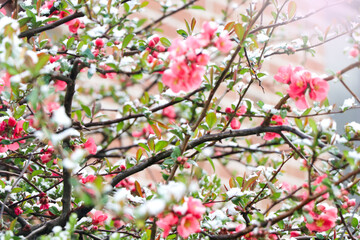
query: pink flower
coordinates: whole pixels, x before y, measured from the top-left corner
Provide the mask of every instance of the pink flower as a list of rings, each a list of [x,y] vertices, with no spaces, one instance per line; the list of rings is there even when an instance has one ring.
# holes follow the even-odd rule
[[[283,66],[279,67],[278,72],[274,77],[275,80],[279,82],[288,84],[290,82],[292,73],[293,72],[291,64],[287,66]]]
[[[278,73],[273,78],[279,82],[289,84],[291,81],[292,75],[300,71],[304,70],[304,68],[300,66],[298,66],[294,68],[289,64],[288,66],[282,66],[278,69]]]
[[[292,75],[291,80],[291,82],[289,86],[288,93],[295,101],[296,106],[300,109],[304,109],[308,108],[308,104],[305,98],[305,92],[309,83],[310,83],[312,79],[311,77],[311,73],[307,71],[302,71]]]
[[[45,164],[51,161],[52,157],[52,154],[50,153],[46,153],[42,155],[41,154],[40,158],[42,162],[43,163]]]
[[[244,105],[243,105],[239,107],[236,113],[237,116],[240,116],[246,113],[247,109],[248,108]]]
[[[94,181],[96,178],[97,177],[93,175],[89,175],[86,177],[81,179],[81,181],[84,185],[85,184],[88,182],[94,182]]]
[[[290,237],[294,238],[299,236],[302,234],[298,231],[291,231],[290,233]]]
[[[96,210],[94,214],[91,217],[93,221],[92,222],[93,225],[103,225],[105,220],[107,219],[107,215],[105,215],[102,211]]]
[[[196,62],[198,65],[202,65],[203,66],[207,65],[208,61],[209,63],[210,57],[209,55],[204,53],[201,53],[197,55]]]
[[[165,238],[169,235],[170,229],[171,231],[172,226],[178,223],[178,218],[175,214],[171,213],[170,213],[163,217],[159,217],[158,222],[157,220],[156,225],[164,230],[162,235],[164,239]]]
[[[15,150],[19,149],[19,144],[16,142],[13,143],[8,145],[7,144],[7,148],[12,151],[17,151]]]
[[[13,127],[16,125],[16,121],[15,118],[11,117],[8,119],[8,126]]]
[[[171,119],[175,119],[176,117],[175,109],[174,106],[169,106],[165,108],[164,108],[162,112],[162,115]]]
[[[327,190],[327,187],[323,185],[322,185],[320,186],[319,186],[315,189],[315,193],[319,193],[325,190]],[[325,199],[329,198],[330,194],[329,196],[329,193],[326,193],[321,196]]]
[[[66,89],[67,83],[63,81],[59,80],[56,80],[54,84],[55,90],[56,91],[62,91]]]
[[[11,76],[7,71],[0,79],[0,92],[3,91],[6,86],[9,87],[10,87],[10,80]]]
[[[322,183],[322,182],[326,177],[327,179],[327,174],[323,174],[323,175],[317,177],[315,181],[313,183],[314,185],[318,185],[318,184]]]
[[[60,59],[61,55],[56,55],[54,56],[50,56],[49,62],[52,63],[53,63]]]
[[[240,121],[236,118],[233,118],[230,124],[230,127],[235,130],[240,129],[241,125]]]
[[[356,200],[355,199],[352,199],[348,200],[348,204],[351,208],[352,207],[356,205]]]
[[[193,215],[189,214],[181,218],[180,225],[178,225],[177,230],[180,236],[184,238],[188,238],[190,235],[199,231],[200,231],[200,226],[199,222]]]
[[[275,115],[271,118],[270,126],[281,126],[287,124],[288,124],[287,118],[283,119],[281,116]],[[275,138],[280,137],[280,135],[276,133],[272,132],[267,132],[263,138],[265,140],[271,140]]]
[[[170,52],[170,57],[175,58],[175,57],[184,56],[187,51],[188,51],[188,47],[182,39],[177,38],[177,39],[174,40],[171,45],[168,49],[169,54]]]
[[[239,232],[245,229],[247,227],[243,224],[241,224],[237,225],[237,227],[235,228],[235,232]]]
[[[102,48],[104,45],[104,40],[101,38],[97,38],[95,41],[95,46],[98,48]]]
[[[204,22],[202,27],[202,31],[200,37],[200,41],[201,39],[202,46],[204,46],[208,45],[210,41],[214,35],[216,31],[218,28],[218,24],[212,21],[210,22]]]
[[[315,211],[310,211],[309,214],[313,219],[313,223],[306,223],[306,227],[311,231],[315,231],[320,232],[326,231],[334,227],[335,227],[335,223],[337,216],[337,208],[332,207],[323,205],[319,205],[318,208],[320,212],[319,214],[314,212]],[[305,222],[307,222],[306,218],[305,217]]]
[[[187,92],[195,89],[200,86],[202,81],[202,77],[205,72],[204,67],[200,66],[197,67],[195,66],[190,69],[184,62],[176,62],[178,63],[173,63],[171,67],[164,72],[163,77],[163,83],[170,88],[173,92],[177,93],[181,91]]]
[[[81,23],[79,19],[74,19],[72,20],[65,24],[67,24],[69,28],[69,31],[73,33],[77,33],[78,30],[81,24]]]
[[[299,96],[304,95],[307,85],[311,80],[311,73],[307,71],[302,71],[304,72],[299,72],[295,74],[293,74],[291,78],[291,82],[289,86],[288,92],[291,98],[295,99],[295,98]]]
[[[93,138],[91,136],[84,144],[84,148],[91,154],[96,154],[97,150],[97,147]]]
[[[56,102],[49,102],[48,104],[47,102],[47,106],[46,104],[48,112],[50,112],[50,113],[54,111],[55,110],[59,109],[60,108],[60,104]]]
[[[215,42],[215,46],[216,46],[218,50],[224,53],[228,53],[232,48],[232,43],[229,36],[227,31],[223,31]]]
[[[101,77],[105,79],[108,78],[113,79],[116,75],[116,73],[114,72],[107,72],[104,74],[99,74],[100,76]],[[98,66],[101,68],[105,70],[105,71],[109,70],[113,70],[110,66],[106,65],[100,65],[102,66]]]
[[[14,212],[16,216],[17,214],[17,216],[23,213],[23,210],[19,207],[18,206],[14,208]]]
[[[327,96],[328,90],[329,90],[329,86],[327,82],[323,79],[319,78],[312,78],[310,82],[310,91],[309,95],[311,99],[316,101],[320,101],[324,100]]]
[[[188,208],[187,212],[190,214],[191,214],[198,219],[201,219],[203,214],[205,213],[206,209],[203,205],[201,201],[198,199],[192,198],[194,197],[189,197],[187,201]]]
[[[50,206],[49,203],[45,203],[40,205],[40,210],[45,210],[49,209]]]
[[[2,14],[6,16],[7,14],[5,8],[1,8],[0,11]]]
[[[359,54],[360,52],[358,48],[354,46],[350,51],[349,54],[350,56],[356,58]]]
[[[137,138],[142,136],[143,134],[142,130],[141,132],[139,131],[133,131],[132,134],[133,137]]]

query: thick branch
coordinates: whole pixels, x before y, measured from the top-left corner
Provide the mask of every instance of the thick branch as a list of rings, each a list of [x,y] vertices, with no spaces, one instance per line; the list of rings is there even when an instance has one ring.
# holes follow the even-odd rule
[[[70,15],[52,23],[41,27],[28,30],[27,30],[23,32],[18,35],[19,38],[23,38],[25,37],[30,38],[35,35],[42,32],[55,28],[74,19],[85,16],[84,13],[80,12],[75,12],[74,14]]]

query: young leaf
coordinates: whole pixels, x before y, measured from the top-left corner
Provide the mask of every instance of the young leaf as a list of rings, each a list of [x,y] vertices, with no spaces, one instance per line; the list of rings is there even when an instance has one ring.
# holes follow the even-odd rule
[[[295,16],[296,11],[297,7],[296,3],[293,1],[291,1],[288,6],[288,18],[291,19]]]
[[[216,114],[213,112],[211,112],[207,114],[206,117],[206,123],[208,124],[209,128],[212,128],[216,122],[217,121]]]
[[[239,23],[238,23],[234,25],[234,29],[237,36],[240,41],[243,39],[244,31],[245,33],[244,27]]]
[[[122,45],[122,49],[126,48],[128,44],[129,44],[132,39],[134,35],[132,34],[130,34],[126,36],[123,41]]]

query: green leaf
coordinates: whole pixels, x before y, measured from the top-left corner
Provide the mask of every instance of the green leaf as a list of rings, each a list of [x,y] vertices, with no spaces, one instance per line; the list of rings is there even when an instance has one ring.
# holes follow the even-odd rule
[[[358,222],[359,223],[357,218],[355,217],[354,217],[351,222],[352,227],[355,228],[358,226]]]
[[[238,23],[234,25],[234,29],[236,34],[240,41],[242,40],[244,36],[243,36],[245,31],[243,26],[239,23]]]
[[[75,38],[74,37],[70,37],[72,38],[68,39],[66,46],[67,46],[67,49],[70,49],[75,40]]]
[[[91,118],[92,114],[90,108],[88,106],[81,104],[82,109],[84,110],[87,116]]]
[[[47,54],[42,53],[37,55],[39,59],[34,68],[32,71],[33,74],[36,75],[40,72],[40,71],[48,62],[50,58],[51,57]]]
[[[203,7],[198,5],[194,5],[190,7],[191,9],[204,10],[204,11],[207,10]]]
[[[294,17],[296,12],[297,6],[295,2],[293,1],[291,1],[288,6],[288,18],[290,19]]]
[[[166,47],[170,47],[171,46],[171,42],[166,38],[165,37],[161,37],[160,40],[160,41],[162,44],[163,45]]]
[[[215,172],[215,166],[213,160],[209,157],[207,157],[207,159],[212,167],[214,172]]]
[[[314,220],[313,219],[309,214],[310,213],[308,213],[304,211],[303,210],[303,215],[304,215],[306,219],[309,224],[313,223]]]
[[[143,143],[139,143],[138,145],[143,148],[148,152],[150,152],[150,151],[149,147],[145,144]]]
[[[196,19],[194,18],[192,18],[191,23],[191,31],[193,31],[196,24]]]
[[[257,77],[260,78],[267,75],[266,73],[259,73],[258,72]]]
[[[217,113],[211,112],[207,114],[206,117],[206,122],[210,128],[212,128],[216,122],[217,121],[216,114]]]
[[[15,119],[19,119],[24,113],[26,109],[26,105],[22,105],[18,107],[17,107],[15,111],[14,116]]]
[[[305,116],[309,114],[312,109],[313,108],[309,108],[301,114],[303,115],[301,116]]]
[[[178,34],[185,38],[188,37],[188,33],[185,32],[187,31],[180,29],[178,29],[177,32]]]
[[[287,115],[287,110],[283,109],[280,111],[280,115],[282,119],[285,119]]]
[[[27,131],[27,130],[29,126],[29,122],[24,122],[23,125],[23,130],[26,131]]]
[[[17,223],[17,218],[15,218],[15,219],[11,221],[9,228],[9,230],[13,231],[15,229],[16,221]]]
[[[37,170],[33,171],[31,175],[33,176],[33,177],[43,173],[45,171],[41,170]]]
[[[49,208],[49,211],[55,215],[58,215],[60,213],[58,209],[54,206],[53,206]]]
[[[127,13],[130,11],[130,8],[128,4],[126,3],[125,2],[123,6],[125,10]]]
[[[130,42],[134,36],[133,34],[130,34],[126,36],[123,41],[122,45],[122,49],[126,48],[127,46]]]
[[[24,191],[24,189],[20,187],[17,187],[12,189],[12,193],[18,193]]]
[[[145,1],[140,4],[140,8],[142,8],[146,7],[149,3],[148,1]]]
[[[124,122],[120,122],[118,123],[116,128],[117,132],[121,132],[119,131],[122,130],[124,125]]]
[[[161,140],[163,141],[158,141],[155,145],[155,152],[157,152],[161,150],[165,150],[163,149],[169,144],[168,141],[165,141]]]
[[[171,155],[171,158],[177,159],[177,157],[181,156],[181,151],[179,147],[175,147]]]
[[[316,122],[312,119],[309,119],[308,121],[310,126],[312,129],[315,134],[317,131],[318,131]]]
[[[80,54],[83,54],[81,55],[90,59],[94,59],[95,58],[90,49],[91,48],[88,48]]]
[[[304,127],[301,119],[296,118],[294,119],[297,126],[301,131]]]

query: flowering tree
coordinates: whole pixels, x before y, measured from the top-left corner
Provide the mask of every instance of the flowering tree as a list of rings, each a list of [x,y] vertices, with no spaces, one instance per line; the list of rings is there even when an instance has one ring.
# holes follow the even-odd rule
[[[168,39],[161,29],[161,23],[174,14],[189,8],[204,11],[194,0],[173,4],[168,1],[160,1],[161,17],[154,20],[139,17],[139,13],[154,3],[134,0],[84,1],[53,0],[47,1],[26,0],[22,3],[2,0],[0,24],[1,160],[0,197],[1,239],[37,238],[114,239],[290,239],[356,239],[360,236],[358,224],[358,204],[355,197],[358,193],[360,148],[354,143],[359,139],[360,125],[352,120],[344,126],[346,133],[339,133],[328,114],[340,114],[355,107],[360,100],[346,84],[343,74],[360,66],[357,25],[333,27],[318,35],[318,43],[311,45],[308,37],[303,37],[301,42],[277,44],[271,41],[280,26],[289,28],[292,23],[349,1],[329,3],[305,15],[297,15],[297,2],[286,0],[243,1],[241,20],[232,21],[232,7],[224,8],[222,19],[197,24],[196,18],[186,20],[176,39]],[[280,67],[272,77],[261,69],[273,55],[295,54],[304,51],[315,54],[314,48],[345,34],[350,34],[353,48],[348,52],[355,62],[344,69],[334,69],[335,74],[315,73],[303,67],[289,64]],[[208,162],[216,173],[215,163],[227,164],[234,159],[244,164],[245,174],[229,176],[224,183],[217,175],[203,171],[202,162]],[[328,102],[329,81],[339,80],[353,96],[337,109]],[[299,169],[308,177],[296,186],[278,180],[285,167],[294,161],[301,162]],[[278,88],[276,104],[270,104],[269,98],[255,102],[247,92],[257,84],[265,91],[271,83]],[[140,174],[151,167],[161,174],[162,180],[150,184]],[[228,93],[236,93],[233,105],[223,99]]]

